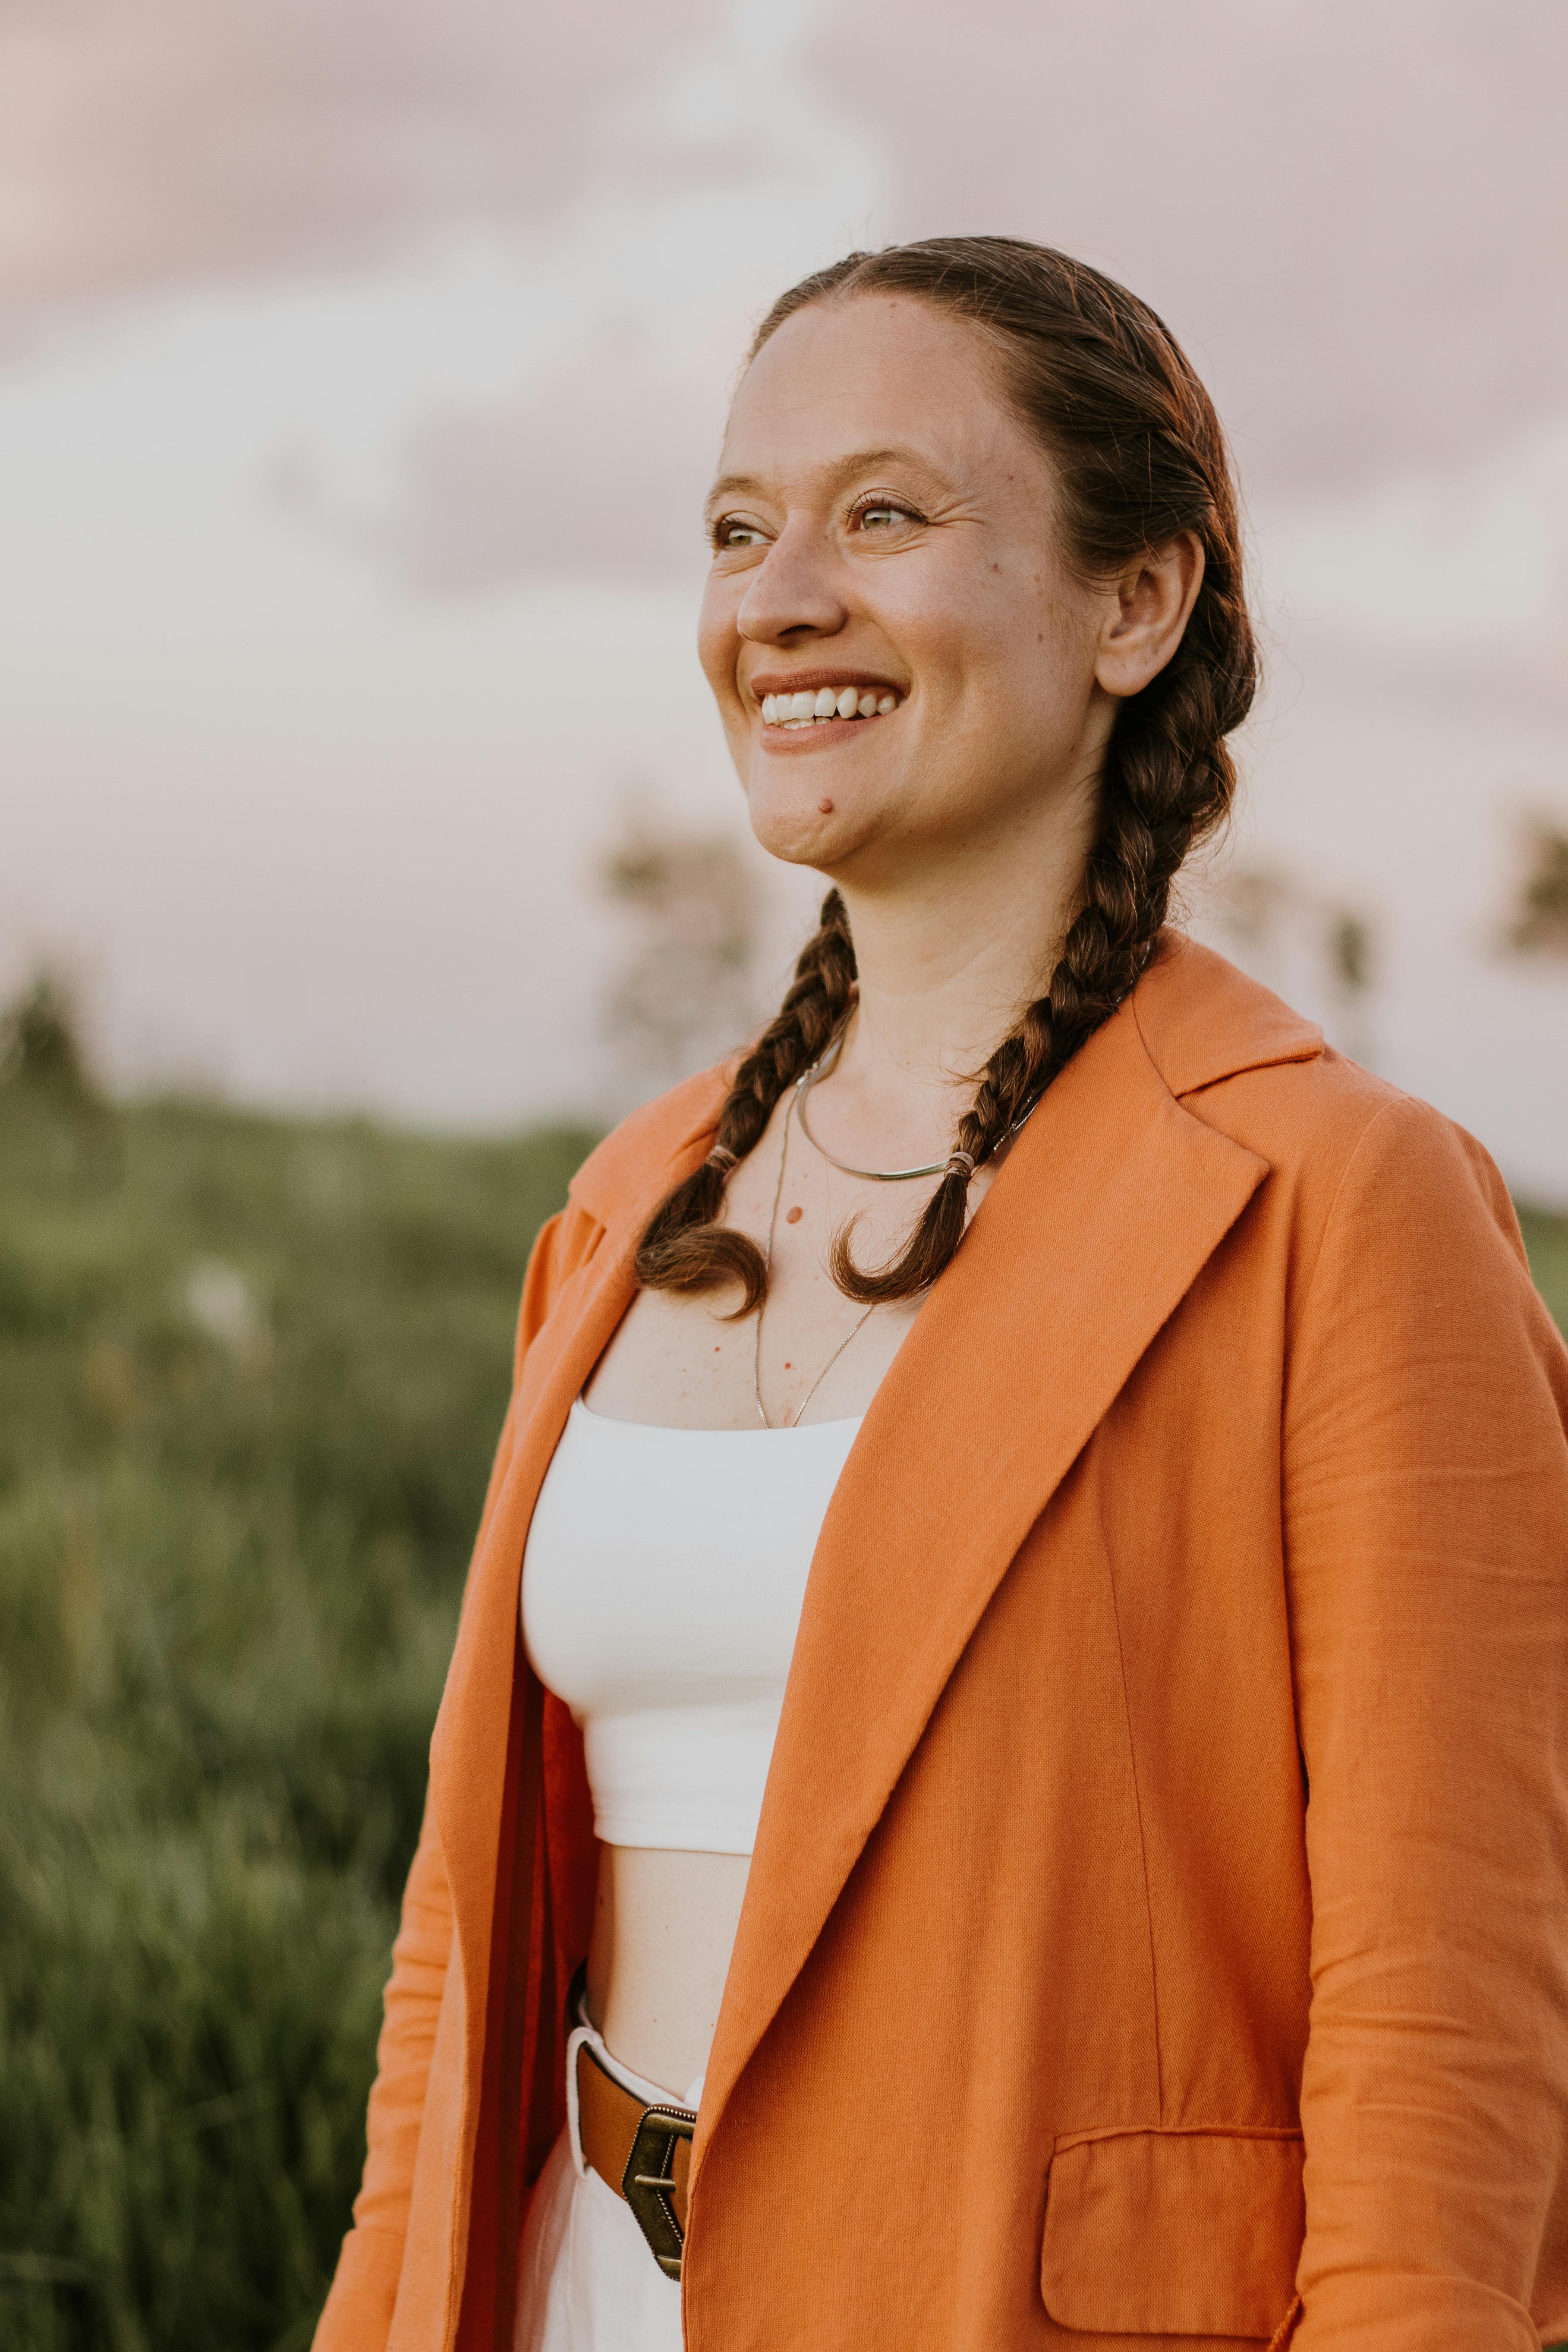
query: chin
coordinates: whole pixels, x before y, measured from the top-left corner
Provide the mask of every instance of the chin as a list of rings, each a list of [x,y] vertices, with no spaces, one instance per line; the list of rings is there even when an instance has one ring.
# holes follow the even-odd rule
[[[753,776],[747,797],[750,825],[761,847],[782,862],[821,869],[852,856],[874,830],[863,808],[857,811],[854,795],[836,787],[824,772],[810,781]],[[824,796],[834,800],[834,809],[825,814],[817,804]]]
[[[768,822],[760,822],[753,814],[752,827],[755,838],[765,852],[781,862],[826,871],[854,851],[854,831],[837,812],[826,815],[814,809],[791,815],[774,812]]]

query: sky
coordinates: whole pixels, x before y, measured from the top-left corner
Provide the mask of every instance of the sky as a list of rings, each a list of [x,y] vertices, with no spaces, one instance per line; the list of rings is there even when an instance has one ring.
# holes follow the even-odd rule
[[[1568,820],[1568,187],[1559,161],[1568,16],[1550,1],[982,0],[961,11],[931,0],[607,0],[531,8],[461,0],[0,0],[0,985],[50,959],[78,978],[106,1065],[122,1086],[199,1082],[244,1099],[484,1127],[607,1108],[618,1086],[598,1010],[616,919],[594,886],[595,861],[626,806],[742,834],[742,806],[693,653],[701,497],[749,328],[782,287],[853,245],[984,228],[1057,243],[1121,277],[1161,310],[1206,379],[1231,431],[1243,482],[1269,686],[1243,744],[1247,794],[1227,850],[1188,892],[1194,924],[1325,1020],[1339,1040],[1480,1134],[1521,1190],[1568,1203],[1568,972],[1498,952],[1526,823]],[[1363,1003],[1339,997],[1317,942],[1341,909],[1371,925],[1375,985]],[[781,978],[817,886],[770,869],[767,965]],[[1279,918],[1262,937],[1237,929],[1247,877],[1265,877]]]

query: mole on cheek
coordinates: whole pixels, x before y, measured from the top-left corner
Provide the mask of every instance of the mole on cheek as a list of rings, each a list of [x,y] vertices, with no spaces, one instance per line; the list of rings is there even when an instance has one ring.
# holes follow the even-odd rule
[[[825,814],[832,813],[835,805],[831,798],[825,797],[818,802],[819,812]]]
[[[786,1213],[785,1223],[792,1224],[799,1221],[804,1213],[801,1206],[792,1206]]]

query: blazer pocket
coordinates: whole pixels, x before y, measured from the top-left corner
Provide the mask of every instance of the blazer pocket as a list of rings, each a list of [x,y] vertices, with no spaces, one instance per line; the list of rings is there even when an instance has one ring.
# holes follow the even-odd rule
[[[1289,2309],[1305,2230],[1302,2137],[1287,2131],[1161,2130],[1110,2133],[1058,2145],[1049,2171],[1040,2284],[1047,2312],[1061,2326],[1089,2333],[1271,2337]]]

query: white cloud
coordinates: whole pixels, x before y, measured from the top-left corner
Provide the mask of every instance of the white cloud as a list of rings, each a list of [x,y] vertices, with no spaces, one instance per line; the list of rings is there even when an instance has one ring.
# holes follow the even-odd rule
[[[526,228],[557,221],[589,190],[612,183],[734,180],[755,163],[697,125],[680,131],[648,109],[647,94],[723,21],[724,0],[594,0],[593,7],[521,7],[493,0],[7,0],[0,15],[0,297],[23,314],[91,299],[207,280],[360,266],[474,221]]]
[[[1568,352],[1568,207],[1563,200],[1563,91],[1568,85],[1568,13],[1547,0],[1499,7],[1488,0],[1000,0],[958,11],[943,0],[845,0],[819,27],[806,68],[826,105],[859,125],[884,154],[890,182],[879,220],[894,237],[985,229],[1063,246],[1121,277],[1159,309],[1206,373],[1252,476],[1313,490],[1348,489],[1422,467],[1457,468],[1561,406]]]

